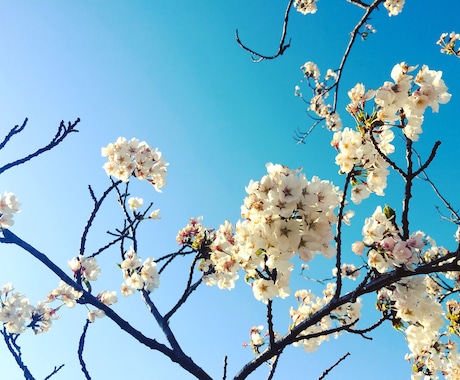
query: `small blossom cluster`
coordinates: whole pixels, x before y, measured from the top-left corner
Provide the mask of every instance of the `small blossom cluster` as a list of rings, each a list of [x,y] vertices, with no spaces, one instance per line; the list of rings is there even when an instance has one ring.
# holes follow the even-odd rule
[[[193,248],[197,249],[203,245],[203,244],[208,245],[214,240],[214,231],[211,229],[205,227],[201,222],[203,218],[201,216],[197,218],[190,218],[189,223],[182,229],[178,233],[176,237],[176,241],[181,245],[187,245]]]
[[[370,90],[364,93],[364,86],[360,84],[350,91],[349,95],[352,101],[346,108],[359,124],[358,130],[372,130],[381,128],[382,123],[393,127],[398,120],[405,136],[416,142],[420,133],[422,133],[423,114],[429,106],[433,112],[438,112],[440,104],[448,103],[452,95],[447,92],[448,88],[442,79],[442,72],[431,70],[424,64],[414,77],[408,73],[416,70],[416,66],[409,66],[404,62],[394,66],[391,72],[391,77],[395,82],[384,82],[384,85],[375,91]],[[365,102],[374,97],[376,106],[370,117],[364,110]]]
[[[384,273],[397,267],[403,267],[412,270],[415,264],[421,263],[422,250],[425,246],[426,242],[424,233],[420,231],[413,233],[407,240],[403,240],[399,232],[394,223],[394,211],[387,206],[383,210],[379,205],[370,218],[366,218],[362,231],[363,238],[362,242],[355,242],[351,248],[355,253],[362,254],[365,246],[369,247],[368,256],[368,265],[376,270],[380,273]]]
[[[326,120],[326,125],[329,130],[336,131],[340,130],[342,127],[342,122],[338,113],[333,110],[331,104],[327,104],[325,100],[329,94],[329,90],[332,85],[328,81],[337,79],[337,73],[329,68],[324,80],[320,80],[320,71],[317,65],[313,62],[306,62],[301,68],[313,91],[313,96],[310,101],[309,110],[313,112],[322,119]],[[295,91],[295,95],[302,98],[302,94],[300,92],[300,87],[296,86]],[[312,80],[313,84],[309,81]]]
[[[329,259],[335,255],[335,249],[331,242],[333,238],[331,226],[338,221],[334,211],[339,204],[341,195],[336,187],[328,181],[323,181],[314,176],[310,182],[299,170],[292,170],[284,166],[270,163],[266,165],[268,174],[262,177],[260,181],[251,181],[246,189],[247,195],[241,208],[241,213],[244,220],[238,222],[233,233],[232,225],[228,222],[217,230],[211,246],[211,252],[200,268],[204,273],[204,279],[209,285],[217,284],[222,288],[233,288],[240,268],[245,271],[245,279],[251,285],[255,298],[265,303],[276,297],[286,298],[290,293],[289,282],[293,264],[289,261],[298,253],[302,261],[309,262],[318,252]]]
[[[356,280],[360,275],[360,270],[353,264],[342,264],[340,274],[343,278],[348,278],[352,280]],[[332,269],[332,273],[334,277],[336,277],[338,272],[336,267]]]
[[[96,298],[104,304],[104,305],[109,306],[117,302],[118,298],[115,291],[103,291],[96,296]],[[105,312],[103,310],[97,309],[95,310],[89,310],[88,313],[88,320],[92,323],[94,323],[96,318],[101,318],[105,316]]]
[[[128,200],[128,205],[129,209],[133,212],[135,216],[139,218],[140,214],[136,211],[143,206],[144,202],[143,198],[135,197],[130,197]],[[156,220],[161,219],[160,213],[160,209],[157,209],[152,211],[148,217],[148,219],[152,219]]]
[[[108,144],[106,147],[102,148],[102,157],[108,157],[108,161],[103,166],[107,174],[125,182],[127,182],[132,175],[141,180],[146,180],[152,184],[157,191],[161,192],[160,188],[166,185],[167,164],[158,150],[151,147],[145,142],[141,142],[135,138],[128,141],[123,137],[119,137],[116,142]]]
[[[371,135],[345,128],[343,131],[335,132],[331,144],[337,149],[338,153],[335,160],[336,164],[340,166],[340,173],[348,173],[352,172],[352,185],[351,200],[356,204],[360,204],[362,200],[367,198],[372,193],[382,196],[387,185],[387,178],[389,174],[388,168],[389,164],[384,160],[378,150],[386,154],[391,154],[394,150],[394,146],[390,143],[394,138],[394,134],[390,129],[384,128],[380,129]]]
[[[134,250],[131,248],[125,253],[124,257],[125,257],[120,266],[122,270],[125,281],[122,283],[121,292],[124,296],[128,296],[132,294],[137,290],[143,289],[148,292],[152,292],[159,286],[160,281],[156,263],[151,256],[142,263],[142,261]]]
[[[330,302],[335,293],[335,284],[329,282],[323,292],[323,297],[318,297],[309,290],[300,290],[296,291],[295,296],[298,301],[298,305],[297,310],[291,307],[290,312],[290,317],[292,321],[291,329],[303,322]],[[320,334],[333,328],[335,321],[341,325],[351,325],[357,321],[361,314],[361,299],[358,298],[355,303],[347,303],[335,309],[327,315],[322,317],[320,321],[304,330],[300,335],[307,337],[312,334]],[[301,346],[305,351],[310,353],[316,351],[321,343],[329,339],[330,334],[325,333],[316,337],[304,339],[294,343],[296,347]],[[338,338],[338,332],[333,337]]]
[[[294,6],[298,12],[302,13],[303,15],[316,13],[317,9],[317,8],[316,4],[317,0],[295,0],[294,2]]]
[[[460,47],[456,47],[456,44],[459,39],[460,41],[460,34],[455,32],[451,32],[450,34],[448,33],[442,33],[438,41],[437,40],[437,44],[441,46],[441,52],[446,54],[449,55],[454,55],[460,58]]]
[[[88,286],[88,281],[96,281],[101,272],[101,270],[97,262],[96,258],[79,255],[68,262],[68,266],[74,272],[74,278],[83,280]],[[53,299],[57,298],[61,298],[68,307],[73,307],[78,298],[72,296],[78,294],[81,296],[81,292],[73,293],[71,287],[62,282],[60,287],[52,292],[51,293]],[[107,306],[114,304],[118,301],[115,291],[103,291],[96,296],[101,302]],[[93,323],[96,317],[99,318],[105,316],[104,311],[99,309],[94,310],[92,309],[88,311],[88,320]]]
[[[19,210],[20,204],[17,198],[13,193],[9,192],[4,192],[3,196],[0,193],[0,228],[8,228],[14,224],[13,216],[21,211]]]
[[[8,333],[13,334],[22,334],[27,328],[31,328],[36,334],[48,331],[51,327],[53,321],[59,318],[57,311],[61,306],[55,307],[50,307],[49,304],[55,300],[59,300],[69,307],[73,307],[81,296],[81,292],[77,291],[61,281],[59,287],[51,291],[48,295],[45,301],[38,302],[36,306],[31,305],[29,299],[25,297],[22,293],[15,292],[12,283],[4,284],[0,290],[0,320]]]
[[[354,118],[357,123],[356,130],[348,128],[335,133],[331,143],[338,151],[336,162],[340,167],[340,173],[352,173],[352,201],[357,204],[367,197],[372,193],[382,196],[387,185],[388,168],[389,164],[386,159],[388,155],[394,152],[394,147],[391,143],[395,137],[391,129],[394,125],[402,130],[406,137],[413,141],[417,141],[421,133],[425,110],[430,106],[435,113],[439,111],[439,104],[447,103],[451,97],[442,78],[442,72],[431,70],[424,64],[415,77],[407,74],[416,68],[403,62],[394,66],[391,72],[391,76],[394,82],[387,82],[376,90],[366,90],[363,84],[359,83],[347,93],[351,100],[346,109]],[[373,98],[375,103],[371,112],[366,111],[366,105]]]
[[[68,263],[69,268],[73,271],[75,278],[81,278],[88,281],[96,281],[98,276],[102,272],[97,262],[96,258],[92,257],[86,257],[82,255],[77,256],[79,257],[75,257],[70,261]]]
[[[388,11],[389,16],[395,16],[402,12],[403,7],[405,2],[405,0],[385,0],[384,5],[384,6]]]
[[[439,286],[434,288],[432,279],[428,276],[423,277],[419,276],[403,279],[392,285],[378,291],[377,308],[381,311],[391,315],[394,327],[404,332],[411,352],[405,358],[411,362],[414,373],[411,379],[428,379],[439,379],[438,374],[442,374],[447,379],[457,379],[460,366],[460,359],[456,344],[449,339],[443,340],[448,334],[440,332],[444,324],[443,311],[442,306],[437,297],[442,290]],[[446,318],[451,321],[451,326],[455,326],[456,322],[452,325],[452,320],[457,320],[460,315],[457,301],[447,301],[447,313]]]

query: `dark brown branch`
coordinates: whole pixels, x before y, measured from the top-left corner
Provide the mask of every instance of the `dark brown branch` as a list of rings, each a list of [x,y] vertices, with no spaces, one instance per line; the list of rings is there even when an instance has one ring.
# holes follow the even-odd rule
[[[275,336],[273,322],[273,317],[272,306],[273,302],[270,298],[267,303],[267,320],[269,336],[269,345],[271,346],[274,344],[275,340]]]
[[[281,56],[290,45],[290,40],[286,45],[285,42],[286,36],[289,16],[290,10],[294,1],[295,0],[289,0],[288,6],[287,6],[285,14],[281,37],[278,50],[273,56],[268,56],[258,53],[244,45],[239,38],[238,29],[236,31],[235,35],[236,41],[242,48],[250,53],[254,57],[251,57],[254,62],[260,62],[263,60],[271,60]]]
[[[362,9],[366,9],[370,6],[367,4],[366,4],[363,2],[359,0],[346,0],[350,3],[359,7],[364,8]]]
[[[23,371],[25,380],[35,380],[28,368],[23,362],[22,357],[21,349],[17,343],[16,344],[16,340],[20,335],[14,335],[7,332],[5,327],[3,327],[3,331],[0,331],[9,350],[19,367]]]
[[[407,240],[409,237],[409,210],[410,200],[412,197],[412,184],[414,176],[413,175],[412,147],[413,143],[412,140],[406,137],[406,152],[407,170],[405,178],[404,176],[405,184],[405,189],[403,203],[402,218],[401,223],[403,234],[403,240]]]
[[[0,168],[0,174],[16,166],[23,164],[36,157],[52,149],[61,143],[70,133],[79,131],[75,128],[80,121],[79,117],[77,120],[73,123],[68,122],[68,126],[66,128],[64,121],[61,121],[60,125],[56,134],[49,144],[28,155],[27,156],[5,165]]]
[[[337,77],[335,85],[334,99],[333,106],[333,111],[335,111],[337,106],[337,100],[338,96],[339,84],[343,71],[345,65],[352,48],[356,39],[359,34],[359,30],[367,21],[374,10],[378,8],[378,5],[385,0],[374,0],[372,4],[367,6],[366,11],[362,18],[356,25],[353,30],[350,34],[350,40],[348,44],[342,57],[342,60],[337,71]],[[358,3],[356,0],[354,3]]]
[[[84,325],[82,334],[79,341],[78,352],[78,356],[81,367],[82,372],[84,373],[85,377],[87,380],[91,380],[91,378],[89,372],[87,371],[86,364],[83,358],[83,353],[86,335],[87,330],[90,322],[87,318],[85,325]]]
[[[64,367],[64,364],[62,364],[58,367],[55,367],[53,371],[46,377],[45,376],[44,380],[48,380],[60,370]]]
[[[227,356],[224,356],[224,361],[223,372],[223,376],[222,380],[226,380],[227,376]]]
[[[347,174],[345,181],[342,198],[340,204],[340,205],[336,230],[336,235],[334,239],[336,243],[336,265],[337,273],[336,288],[334,298],[340,297],[342,286],[341,264],[342,248],[342,242],[341,238],[342,234],[342,226],[344,210],[346,204],[346,200],[348,189],[352,176],[352,172]]]
[[[5,137],[3,141],[0,144],[0,150],[4,148],[5,146],[14,135],[19,133],[26,127],[28,119],[26,118],[21,126],[17,125],[13,127]]]
[[[404,178],[405,178],[406,174],[400,167],[385,154],[383,153],[378,145],[378,144],[373,135],[372,131],[369,131],[369,135],[371,142],[372,142],[374,147],[377,151],[381,158],[385,160],[388,164]]]
[[[276,370],[278,362],[279,362],[280,354],[276,355],[275,359],[271,365],[270,371],[268,375],[267,380],[272,380]]]
[[[414,178],[415,177],[425,170],[431,163],[435,157],[437,152],[437,150],[441,144],[441,141],[436,141],[434,146],[433,147],[430,155],[426,162],[417,170],[413,173]]]
[[[350,355],[350,353],[348,352],[343,356],[335,363],[326,370],[323,373],[318,379],[319,380],[323,380],[330,372],[330,371],[338,365]]]
[[[118,181],[116,182],[112,182],[112,184],[103,194],[99,200],[95,199],[94,193],[91,187],[89,186],[90,195],[94,202],[94,206],[89,218],[84,228],[83,233],[81,238],[80,249],[79,254],[84,255],[87,236],[94,220],[101,206],[105,199],[113,189],[117,187],[122,181]]]
[[[202,282],[202,278],[198,279],[192,286],[193,275],[195,268],[196,263],[198,259],[199,255],[197,255],[194,259],[190,268],[187,284],[183,293],[181,297],[175,305],[164,317],[167,322],[177,310],[184,304],[187,299],[198,287]]]

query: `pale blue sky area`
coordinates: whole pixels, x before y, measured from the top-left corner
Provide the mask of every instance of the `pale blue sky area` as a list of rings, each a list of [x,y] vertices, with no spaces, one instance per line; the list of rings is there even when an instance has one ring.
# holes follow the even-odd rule
[[[141,257],[158,257],[177,249],[175,234],[194,216],[204,215],[204,224],[215,228],[226,219],[236,223],[248,181],[263,176],[266,162],[282,163],[293,168],[302,167],[309,178],[316,175],[342,185],[344,179],[338,176],[334,150],[328,145],[332,135],[319,126],[302,145],[295,145],[294,131],[308,129],[312,122],[305,112],[305,105],[294,96],[294,88],[302,79],[301,65],[307,61],[316,61],[322,73],[338,67],[352,29],[364,11],[342,0],[320,0],[317,15],[291,14],[288,37],[292,37],[291,46],[281,58],[256,64],[235,42],[235,28],[246,45],[272,55],[277,49],[287,1],[238,0],[234,1],[118,1],[0,1],[0,129],[2,136],[28,116],[28,127],[0,154],[1,166],[49,142],[61,120],[70,121],[81,118],[78,132],[53,151],[0,176],[0,191],[13,191],[23,204],[12,231],[63,266],[78,253],[79,239],[93,205],[86,187],[90,184],[99,196],[110,183],[102,167],[101,147],[121,136],[139,138],[160,149],[169,164],[168,184],[159,195],[148,184],[134,181],[130,192],[161,209],[162,220],[144,224],[139,252]],[[383,7],[370,21],[378,33],[356,43],[344,72],[338,109],[346,126],[354,126],[353,120],[345,114],[346,92],[359,81],[374,89],[390,79],[392,65],[404,61],[442,71],[453,100],[434,115],[428,110],[421,140],[416,149],[426,157],[437,138],[443,141],[430,174],[446,197],[458,208],[458,133],[459,59],[440,54],[436,42],[441,32],[459,31],[459,1],[408,0],[402,15],[389,18]],[[185,351],[215,379],[222,378],[223,355],[228,355],[229,377],[254,356],[249,348],[242,347],[252,326],[266,324],[264,305],[254,299],[250,288],[242,281],[230,292],[202,286],[170,323]],[[317,354],[309,355],[300,348],[288,348],[279,363],[278,379],[315,379],[348,350],[351,354],[327,379],[409,379],[410,367],[403,358],[408,349],[402,335],[388,326],[370,334],[375,341],[346,336],[323,344]],[[190,379],[189,375],[161,355],[139,345],[105,318],[90,326],[85,353],[88,369],[94,379],[144,378],[149,379]],[[75,353],[86,316],[85,307],[71,309],[62,308],[62,317],[47,334],[35,336],[29,331],[19,339],[26,363],[37,379],[44,378],[56,366],[65,363],[64,369],[52,379],[83,379]],[[0,285],[10,281],[35,303],[58,285],[59,280],[21,250],[1,245]],[[417,185],[413,206],[413,230],[422,229],[440,243],[452,248],[453,225],[442,221],[433,206],[442,206],[426,184]],[[346,247],[359,238],[363,220],[379,204],[388,203],[400,211],[402,182],[394,175],[389,179],[388,199],[371,197],[357,214],[344,239]],[[162,285],[152,296],[162,312],[170,309],[185,284],[188,264],[185,260],[161,278]],[[138,296],[120,299],[113,308],[146,334],[164,341]],[[122,219],[115,199],[110,199],[88,239],[89,252],[108,242],[105,231],[119,227]],[[101,257],[102,274],[93,289],[118,291],[123,278],[117,267],[118,252]],[[0,344],[1,379],[21,379],[21,373],[4,345]],[[288,308],[296,301],[292,298],[276,301],[275,329],[286,333],[289,322]],[[310,263],[312,277],[329,276],[333,262],[319,259]],[[292,289],[319,286],[301,279],[295,271]],[[267,369],[263,367],[251,378],[266,379]],[[373,310],[374,296],[366,298],[364,308]],[[373,323],[379,315],[374,311],[363,322]],[[349,251],[343,260],[360,263]]]

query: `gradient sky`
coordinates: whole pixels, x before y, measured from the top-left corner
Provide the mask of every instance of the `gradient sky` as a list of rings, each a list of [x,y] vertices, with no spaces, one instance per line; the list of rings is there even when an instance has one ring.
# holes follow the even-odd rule
[[[248,181],[263,176],[266,162],[282,163],[293,168],[302,167],[309,178],[316,175],[341,185],[328,132],[318,127],[301,146],[293,138],[296,129],[307,130],[311,124],[303,103],[294,97],[294,86],[302,80],[301,64],[314,60],[323,72],[338,67],[350,33],[363,11],[343,0],[320,0],[317,15],[292,14],[287,37],[292,37],[291,47],[281,58],[256,64],[235,42],[235,28],[245,44],[269,55],[277,50],[286,3],[256,0],[216,1],[156,0],[114,1],[0,1],[0,132],[4,134],[28,117],[28,126],[0,155],[2,165],[46,144],[55,133],[60,120],[71,121],[81,118],[78,132],[53,151],[0,176],[0,191],[13,191],[23,204],[12,231],[63,266],[78,253],[79,239],[92,207],[88,184],[100,195],[109,184],[99,149],[120,136],[137,137],[160,149],[169,163],[168,185],[159,195],[147,184],[133,181],[132,193],[161,209],[162,220],[144,224],[139,255],[158,257],[178,249],[174,238],[190,217],[204,215],[204,224],[215,228],[226,219],[236,223]],[[346,92],[358,82],[375,89],[389,79],[392,66],[402,61],[441,70],[453,99],[436,114],[427,113],[422,138],[416,149],[426,157],[437,138],[443,142],[430,174],[447,198],[458,207],[458,134],[459,59],[440,54],[436,42],[442,32],[459,31],[460,3],[456,0],[439,1],[408,1],[402,14],[390,19],[383,8],[370,21],[378,31],[364,42],[357,41],[344,73],[338,109],[346,126],[354,126],[353,120],[345,115]],[[252,298],[251,289],[242,281],[230,292],[202,286],[170,323],[185,351],[215,379],[222,377],[223,356],[228,355],[230,377],[253,356],[250,349],[241,347],[253,325],[265,325],[264,305]],[[373,342],[357,337],[344,337],[323,344],[317,354],[309,355],[301,349],[288,348],[279,363],[278,378],[314,379],[346,352],[352,353],[327,379],[409,379],[410,367],[403,359],[408,347],[402,335],[386,325],[372,334]],[[141,346],[105,318],[89,327],[85,357],[93,379],[126,378],[187,379],[191,376],[160,355]],[[62,317],[47,334],[35,336],[29,331],[19,339],[27,366],[38,379],[47,376],[56,365],[66,365],[53,379],[83,379],[76,356],[78,340],[86,318],[86,308],[62,309]],[[35,304],[58,285],[59,279],[19,249],[1,245],[0,285],[10,281]],[[421,229],[450,248],[455,227],[441,219],[434,206],[442,206],[426,183],[416,184],[411,229]],[[380,204],[387,203],[400,210],[401,182],[394,174],[389,180],[388,199],[370,197],[346,231],[345,245],[359,239],[362,220]],[[161,310],[168,311],[185,283],[187,264],[185,260],[163,276],[161,287],[152,295]],[[161,338],[139,297],[122,298],[113,308],[148,335]],[[87,242],[90,252],[107,242],[106,231],[120,226],[121,216],[114,197],[105,206]],[[119,289],[122,279],[114,253],[100,258],[103,273],[94,286],[95,291]],[[1,379],[21,379],[21,373],[4,345],[0,345]],[[296,302],[292,298],[276,301],[275,329],[285,333],[289,323],[288,307]],[[334,262],[319,259],[310,263],[312,277],[328,276]],[[318,286],[293,273],[293,289]],[[370,324],[376,317],[373,295],[365,300]],[[267,369],[262,367],[252,378],[266,379]],[[357,261],[350,252],[348,261]]]

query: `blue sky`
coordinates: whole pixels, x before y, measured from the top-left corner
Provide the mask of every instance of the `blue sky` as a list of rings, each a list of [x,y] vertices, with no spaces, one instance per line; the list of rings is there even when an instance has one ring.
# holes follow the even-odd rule
[[[144,183],[133,183],[132,193],[152,201],[161,209],[162,220],[145,225],[139,255],[158,257],[176,249],[175,234],[193,216],[204,215],[204,223],[215,228],[226,219],[236,223],[248,181],[263,176],[266,162],[282,163],[291,167],[303,167],[308,177],[316,175],[340,185],[344,180],[338,176],[328,132],[318,127],[303,145],[296,145],[293,138],[295,129],[308,129],[312,121],[305,115],[305,105],[294,96],[294,87],[303,78],[299,67],[306,61],[315,61],[323,73],[338,66],[352,29],[363,11],[344,1],[320,0],[315,16],[292,13],[288,37],[292,37],[291,47],[280,59],[255,64],[233,39],[237,28],[244,43],[269,55],[277,49],[286,2],[244,1],[220,2],[212,1],[4,1],[0,3],[0,130],[3,134],[28,117],[28,127],[0,155],[1,163],[9,162],[49,142],[61,120],[73,121],[80,116],[79,132],[50,153],[1,175],[0,189],[15,192],[23,205],[12,230],[63,267],[78,251],[80,236],[92,206],[87,187],[90,183],[98,195],[108,186],[99,149],[120,136],[137,137],[160,149],[169,163],[168,185],[160,195]],[[457,97],[460,92],[458,59],[441,55],[435,43],[441,33],[458,29],[459,2],[448,0],[436,8],[430,0],[408,1],[401,16],[389,18],[383,8],[370,20],[378,33],[356,44],[344,73],[338,109],[346,126],[353,126],[353,121],[345,116],[346,92],[359,81],[374,89],[387,80],[394,64],[403,61],[440,70],[453,97],[449,104],[441,106],[439,115],[427,112],[423,135],[417,149],[426,156],[437,138],[443,142],[430,174],[453,205],[458,198]],[[231,292],[202,287],[171,323],[186,351],[215,378],[220,378],[224,354],[229,356],[229,375],[253,357],[250,349],[242,349],[252,325],[265,324],[264,307],[252,297],[250,288],[242,282]],[[388,379],[390,367],[394,378],[409,378],[410,369],[403,359],[408,347],[400,333],[386,327],[372,335],[375,341],[344,337],[324,344],[316,355],[308,355],[300,349],[288,348],[279,365],[279,378],[318,378],[324,369],[348,351],[352,354],[327,379],[361,378]],[[121,332],[106,318],[90,326],[86,355],[88,367],[94,379],[145,376],[160,379],[186,379],[188,375],[160,355],[142,347]],[[77,343],[87,313],[83,306],[72,310],[62,309],[62,317],[48,334],[34,337],[30,331],[21,338],[25,360],[37,378],[44,378],[55,365],[67,364],[56,378],[83,379],[76,358]],[[58,284],[58,279],[17,248],[1,246],[0,284],[12,281],[18,291],[25,293],[35,304]],[[440,243],[452,247],[453,226],[441,220],[433,206],[440,204],[426,184],[417,184],[413,208],[413,229],[423,229]],[[345,239],[348,244],[360,238],[361,221],[379,204],[388,203],[399,209],[401,181],[392,175],[389,182],[397,191],[387,191],[389,199],[371,198],[357,215]],[[184,261],[162,279],[161,288],[153,295],[161,310],[167,310],[184,283],[187,265]],[[158,332],[139,298],[133,296],[113,306],[121,315],[153,336]],[[105,231],[119,226],[120,213],[113,198],[89,237],[88,250],[95,250],[106,241]],[[101,258],[103,273],[94,288],[118,290],[122,280],[113,255]],[[4,346],[0,346],[2,372],[7,379],[20,379],[21,374]],[[276,324],[285,332],[289,323],[288,308],[294,301],[277,302]],[[314,276],[328,275],[333,262],[319,260],[310,264]],[[298,287],[315,286],[296,277]],[[253,378],[266,378],[264,367]],[[371,310],[374,301],[371,296],[364,305]]]

